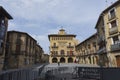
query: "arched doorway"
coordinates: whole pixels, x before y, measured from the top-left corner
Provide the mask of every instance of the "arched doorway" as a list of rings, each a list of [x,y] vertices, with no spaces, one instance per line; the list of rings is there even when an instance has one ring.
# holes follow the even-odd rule
[[[68,58],[68,63],[73,63],[73,58],[69,57],[71,58]]]
[[[60,62],[62,63],[65,63],[65,58],[60,58]]]
[[[58,62],[57,58],[53,58],[52,61],[52,63],[57,63]]]

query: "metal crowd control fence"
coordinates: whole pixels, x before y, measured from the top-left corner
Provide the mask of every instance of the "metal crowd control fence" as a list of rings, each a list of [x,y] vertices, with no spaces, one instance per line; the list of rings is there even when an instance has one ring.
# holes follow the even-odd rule
[[[100,68],[96,67],[98,68],[92,67],[79,67],[78,70],[79,80],[86,80],[90,79],[91,80],[120,80],[120,68]]]
[[[46,67],[45,80],[120,80],[120,68],[106,68],[92,67],[60,67],[56,68],[48,67],[47,69]]]
[[[36,66],[32,68],[21,69],[13,70],[6,71],[2,72],[0,72],[0,80],[120,80],[120,68],[107,68],[91,67],[45,67],[45,65],[43,65],[36,67]]]
[[[77,77],[77,72],[78,70],[77,69],[79,68],[75,67],[45,67],[47,68],[43,71],[47,72],[45,74],[45,79],[43,80],[71,80],[73,78]],[[74,78],[74,80],[75,80],[75,79]]]
[[[39,76],[42,71],[43,67],[44,69],[45,64],[38,67],[35,67],[23,69],[10,70],[6,71],[0,72],[0,80],[38,80]]]

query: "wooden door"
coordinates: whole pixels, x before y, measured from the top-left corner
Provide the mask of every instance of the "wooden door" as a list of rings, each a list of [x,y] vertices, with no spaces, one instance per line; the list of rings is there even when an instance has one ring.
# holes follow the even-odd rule
[[[116,56],[117,67],[120,67],[120,56]]]

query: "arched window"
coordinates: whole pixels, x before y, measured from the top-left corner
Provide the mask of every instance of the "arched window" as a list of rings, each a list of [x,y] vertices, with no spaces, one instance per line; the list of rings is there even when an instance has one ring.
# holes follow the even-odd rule
[[[58,62],[57,58],[53,58],[52,61],[52,63],[57,63]]]
[[[65,54],[63,49],[62,51],[61,49],[61,55],[64,55]]]
[[[73,63],[73,58],[69,57],[71,58],[68,58],[68,63]]]
[[[63,58],[60,58],[60,63],[65,63],[65,58],[61,57]]]

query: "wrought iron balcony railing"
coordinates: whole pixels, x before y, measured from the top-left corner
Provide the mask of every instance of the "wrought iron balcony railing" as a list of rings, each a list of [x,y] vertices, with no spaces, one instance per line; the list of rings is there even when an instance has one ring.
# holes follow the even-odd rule
[[[74,56],[74,54],[67,54],[67,56]]]
[[[115,51],[120,50],[120,43],[115,44],[111,45],[111,51]],[[119,42],[120,42],[120,41],[119,40]]]
[[[118,27],[114,27],[109,29],[109,33],[110,35],[118,32]]]
[[[52,48],[58,48],[58,46],[52,46]]]
[[[67,46],[67,48],[74,48],[74,46]]]
[[[51,56],[52,56],[56,57],[60,55],[56,54],[51,54]]]

